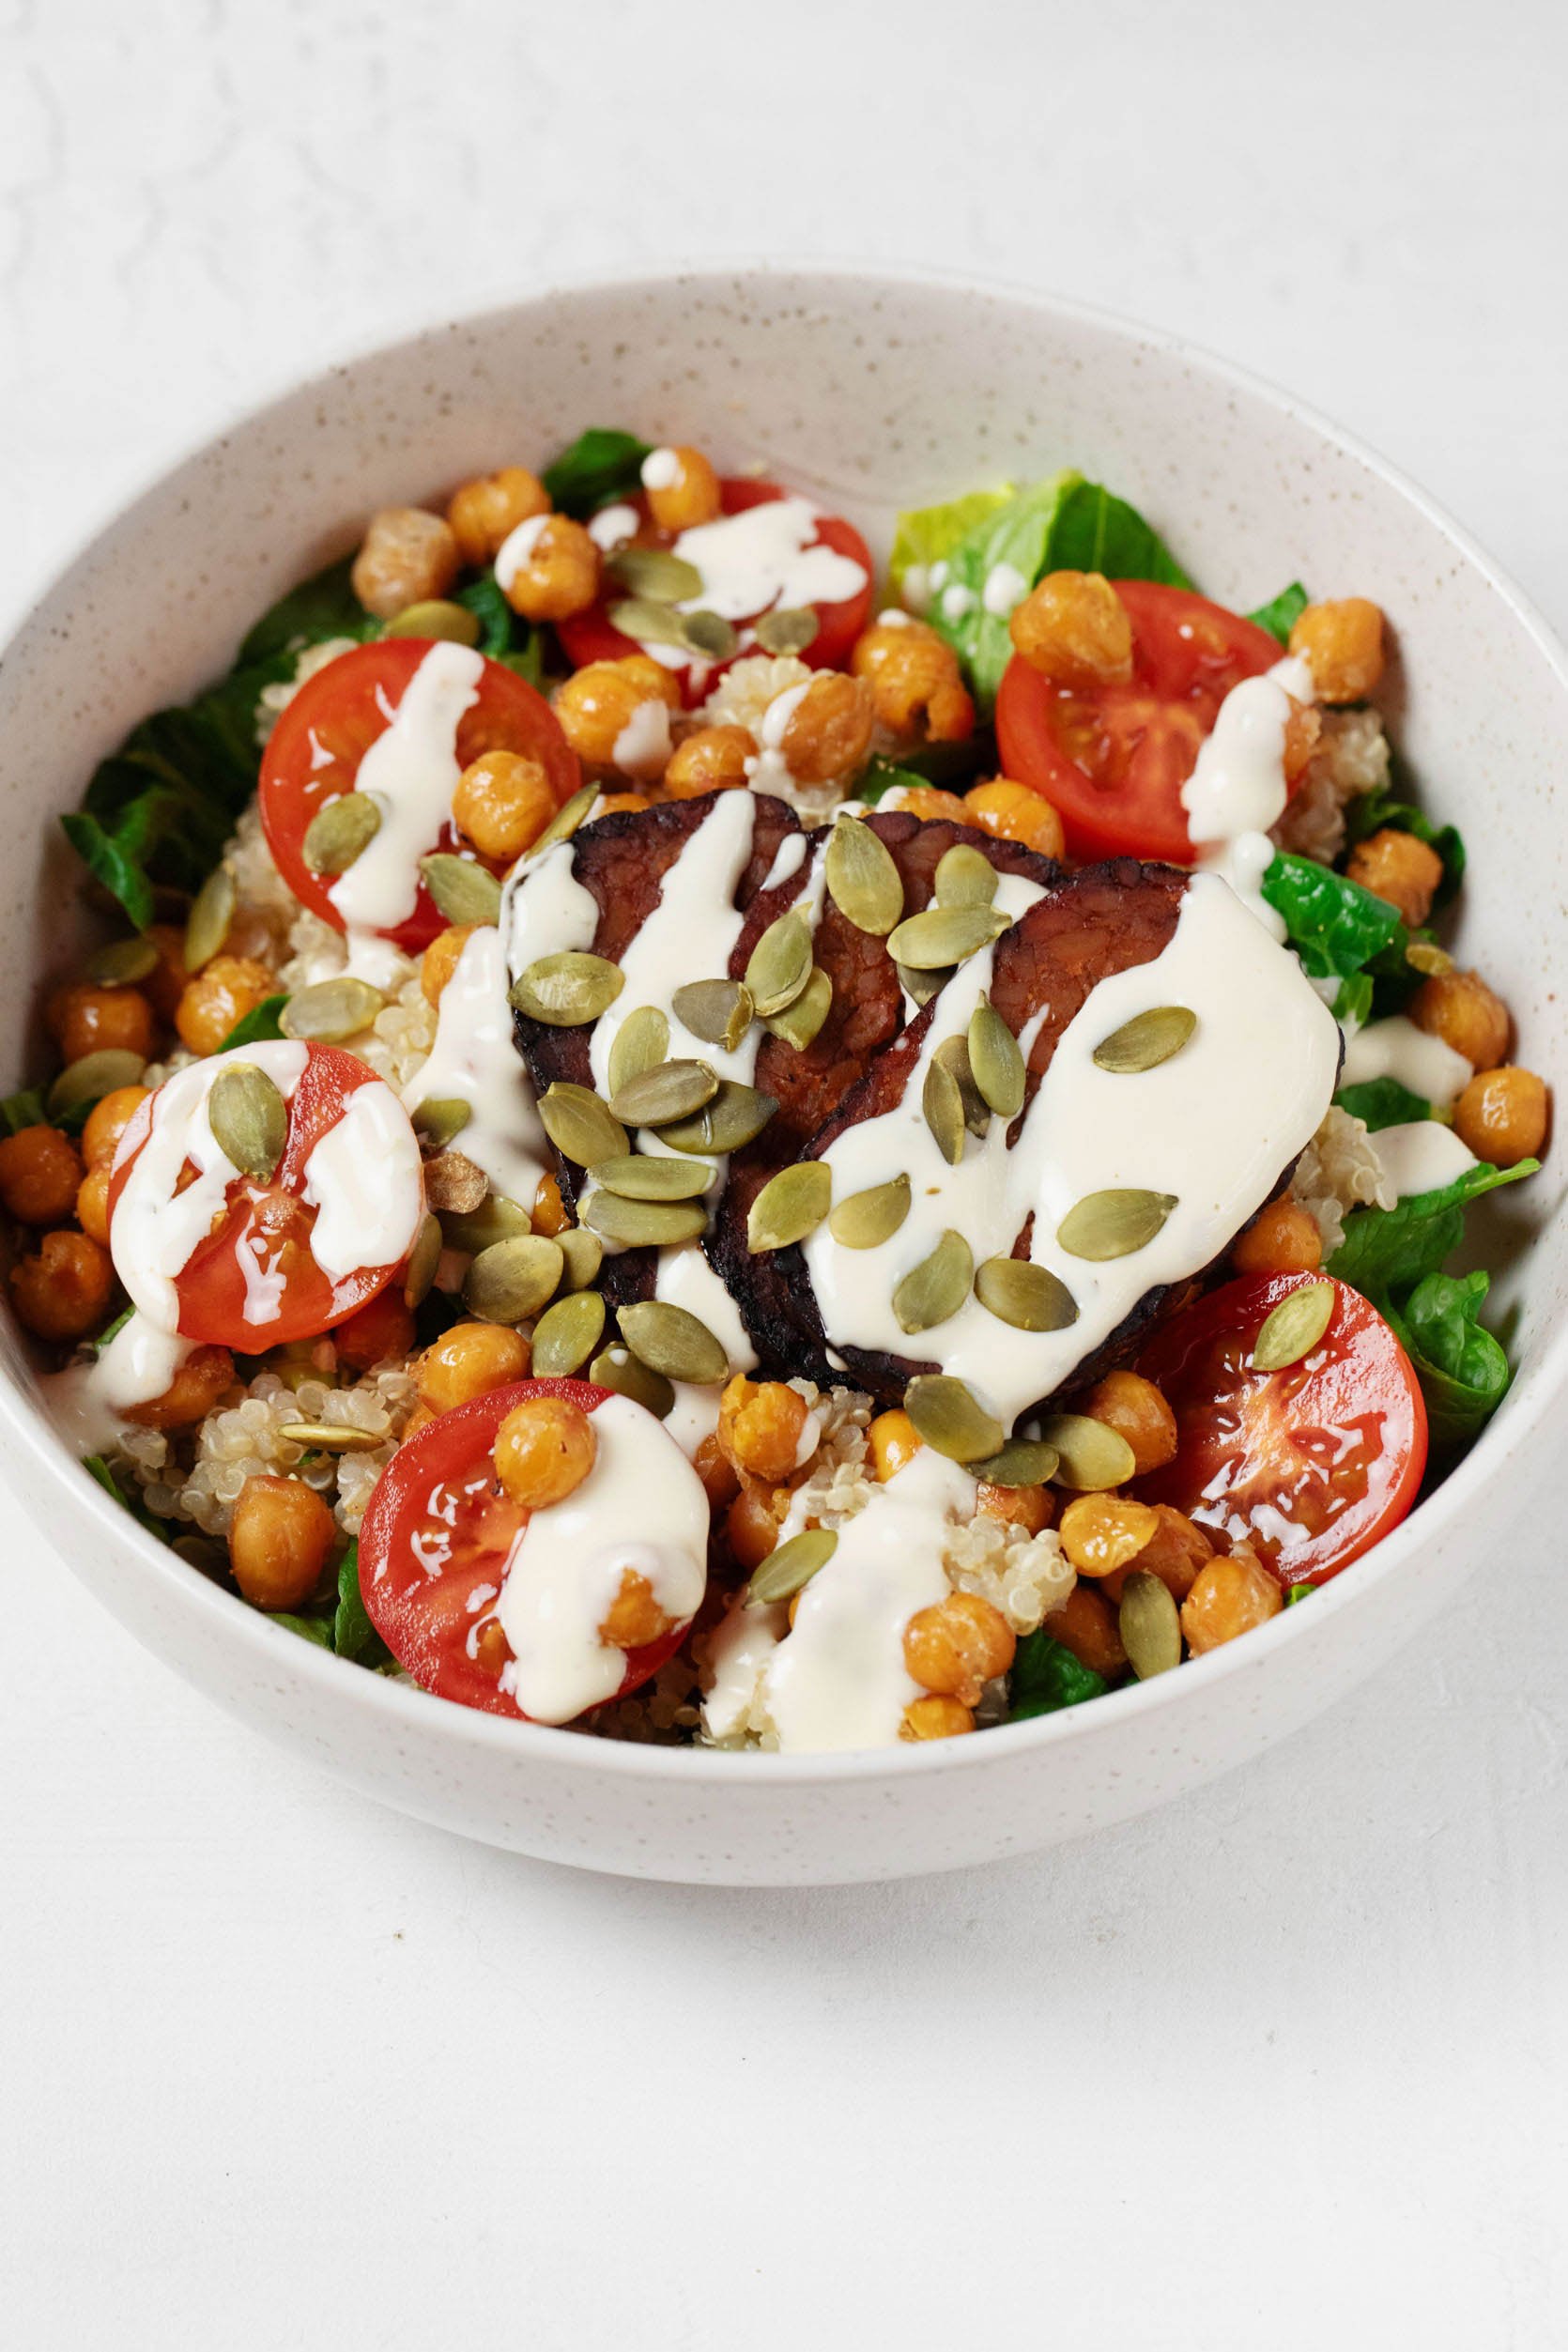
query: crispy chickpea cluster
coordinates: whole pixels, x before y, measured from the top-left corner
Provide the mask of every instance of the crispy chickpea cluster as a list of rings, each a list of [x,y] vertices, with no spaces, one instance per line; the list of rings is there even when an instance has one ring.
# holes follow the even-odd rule
[[[1012,612],[1008,630],[1016,651],[1053,685],[1066,689],[1085,689],[1128,682],[1131,678],[1132,642],[1130,617],[1110,581],[1099,574],[1063,571],[1046,575]]]
[[[935,742],[963,742],[974,732],[974,703],[963,683],[956,653],[932,627],[910,620],[896,623],[880,621],[858,638],[852,653],[852,672],[870,685],[876,721],[896,735]]]

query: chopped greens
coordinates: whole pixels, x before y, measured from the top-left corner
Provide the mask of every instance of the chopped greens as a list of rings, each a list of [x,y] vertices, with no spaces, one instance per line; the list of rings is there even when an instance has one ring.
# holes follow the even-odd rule
[[[652,446],[623,430],[590,427],[545,470],[541,480],[556,509],[581,520],[604,505],[634,495],[640,487],[640,468]]]
[[[1397,800],[1381,791],[1352,800],[1346,811],[1346,850],[1381,829],[1407,832],[1432,848],[1442,861],[1444,872],[1433,902],[1435,911],[1440,912],[1453,902],[1461,885],[1467,866],[1467,853],[1461,834],[1453,824],[1437,825],[1415,806]]]
[[[84,1458],[83,1465],[92,1478],[145,1529],[162,1539],[167,1540],[168,1530],[165,1524],[147,1511],[141,1501],[124,1489],[101,1454],[94,1454]]]
[[[217,1051],[223,1052],[258,1042],[278,1039],[283,1037],[280,1015],[289,1000],[287,993],[270,995],[243,1015],[224,1038]]]
[[[1018,1721],[1060,1710],[1103,1695],[1110,1685],[1101,1676],[1081,1663],[1072,1653],[1040,1627],[1019,1642],[1010,1679],[1010,1720]]]
[[[456,592],[453,600],[477,616],[483,627],[478,651],[521,675],[528,683],[537,685],[544,671],[540,636],[514,612],[492,572],[486,572]]]
[[[378,634],[380,625],[361,605],[349,583],[353,558],[345,558],[291,590],[256,623],[239,648],[238,662],[241,669],[272,662],[281,654],[295,654],[305,647],[337,638],[367,639]]]
[[[1317,978],[1358,974],[1376,961],[1395,955],[1402,963],[1408,934],[1396,909],[1360,885],[1306,857],[1279,851],[1269,864],[1261,883],[1263,897],[1285,921],[1289,940],[1308,975]]]
[[[376,1632],[363,1604],[359,1576],[357,1540],[351,1542],[339,1565],[337,1604],[331,1628],[331,1645],[336,1653],[364,1665],[375,1667],[391,1663],[391,1653]]]
[[[1490,1287],[1490,1276],[1479,1269],[1460,1279],[1437,1272],[1422,1278],[1406,1301],[1402,1334],[1424,1391],[1433,1443],[1443,1450],[1454,1447],[1475,1436],[1506,1392],[1512,1376],[1507,1357],[1498,1339],[1480,1325],[1478,1314]]]
[[[1307,592],[1299,581],[1294,581],[1268,603],[1259,607],[1247,616],[1252,623],[1270,634],[1283,645],[1287,646],[1292,627],[1309,602]]]
[[[47,1115],[42,1091],[31,1088],[19,1091],[0,1100],[0,1116],[3,1120],[8,1133],[14,1134],[26,1128],[47,1123]]]
[[[1393,1078],[1385,1076],[1344,1087],[1334,1096],[1336,1106],[1360,1120],[1373,1133],[1392,1126],[1431,1119],[1434,1115],[1432,1103]]]
[[[876,806],[892,790],[926,788],[930,779],[910,768],[879,756],[870,761],[856,787],[856,799]]]
[[[934,563],[947,558],[966,535],[1008,503],[1014,495],[1012,484],[1003,488],[975,491],[954,500],[923,509],[905,512],[899,516],[889,561],[889,583],[895,593],[899,593],[911,568],[928,572]]]

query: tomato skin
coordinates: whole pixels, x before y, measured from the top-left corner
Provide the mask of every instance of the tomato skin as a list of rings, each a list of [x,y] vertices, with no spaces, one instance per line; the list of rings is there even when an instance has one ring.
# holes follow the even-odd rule
[[[287,1141],[274,1175],[266,1185],[242,1177],[230,1188],[227,1208],[216,1231],[202,1239],[174,1281],[179,1303],[178,1330],[184,1338],[249,1354],[318,1336],[381,1294],[406,1261],[355,1270],[335,1284],[316,1264],[307,1246],[315,1213],[302,1202],[306,1164],[316,1143],[337,1121],[349,1096],[367,1084],[382,1083],[360,1058],[331,1046],[309,1044],[306,1068],[289,1103]],[[131,1169],[151,1133],[157,1092],[139,1104],[121,1139],[111,1173],[107,1206],[112,1242],[114,1219]],[[256,1321],[250,1314],[257,1253],[265,1255],[269,1272],[282,1268],[277,1314]],[[240,1253],[250,1244],[251,1274]]]
[[[565,1397],[592,1414],[612,1392],[595,1384],[570,1378],[525,1379],[472,1399],[432,1421],[396,1451],[375,1489],[359,1535],[360,1580],[366,1611],[388,1648],[423,1688],[457,1704],[530,1721],[499,1683],[499,1671],[468,1653],[467,1637],[484,1604],[471,1599],[480,1587],[500,1585],[508,1553],[530,1514],[504,1495],[494,1471],[493,1446],[502,1420],[517,1404],[540,1395]],[[614,1699],[624,1697],[652,1676],[678,1650],[688,1627],[680,1625],[654,1642],[626,1653],[626,1672]],[[434,1531],[444,1526],[462,1545],[433,1569],[423,1566],[414,1547],[423,1530],[426,1542],[444,1540]],[[442,1486],[458,1489],[457,1515],[436,1519],[427,1505]]]
[[[819,634],[800,658],[813,668],[845,669],[855,641],[868,625],[874,589],[874,562],[861,535],[843,518],[822,514],[818,521],[818,540],[860,563],[867,575],[865,588],[854,596],[831,605],[818,605]],[[574,669],[594,661],[623,659],[645,650],[610,623],[607,608],[625,592],[611,589],[590,610],[557,624],[557,633]],[[723,513],[729,516],[789,495],[780,485],[767,482],[730,478],[720,480]],[[688,709],[704,699],[729,663],[705,666],[699,689],[689,667],[672,668]],[[650,520],[645,494],[619,502],[634,505],[643,520],[634,541],[638,546],[670,548],[677,534],[658,530]]]
[[[1233,1542],[1245,1538],[1284,1585],[1325,1582],[1360,1556],[1405,1516],[1416,1499],[1427,1455],[1427,1424],[1422,1391],[1392,1328],[1358,1291],[1321,1273],[1242,1277],[1197,1300],[1157,1333],[1136,1368],[1162,1390],[1178,1421],[1178,1451],[1172,1463],[1134,1483],[1130,1490],[1145,1501],[1168,1503]],[[1256,1372],[1249,1360],[1267,1314],[1296,1289],[1330,1282],[1337,1297],[1324,1337],[1303,1360],[1274,1373]],[[1294,1509],[1296,1533],[1282,1542],[1277,1524]]]
[[[339,877],[315,874],[303,859],[303,840],[310,822],[327,802],[354,788],[360,760],[384,730],[433,641],[391,638],[355,648],[337,657],[306,682],[282,714],[265,749],[258,790],[258,806],[269,846],[285,882],[303,903],[341,932],[346,925],[329,893]],[[455,748],[461,768],[489,749],[508,749],[530,755],[544,766],[558,807],[580,787],[580,768],[543,695],[502,665],[485,659],[475,702],[458,725]],[[381,934],[408,954],[418,954],[446,925],[422,880],[412,915]],[[430,850],[461,846],[449,821]],[[506,864],[482,860],[500,877]]]
[[[1016,653],[1004,674],[995,712],[1002,771],[1050,799],[1061,814],[1068,854],[1080,863],[1124,854],[1190,865],[1194,854],[1179,794],[1225,694],[1243,679],[1261,674],[1283,658],[1283,649],[1268,632],[1196,593],[1145,580],[1113,583],[1132,624],[1132,681],[1077,692],[1058,689]]]

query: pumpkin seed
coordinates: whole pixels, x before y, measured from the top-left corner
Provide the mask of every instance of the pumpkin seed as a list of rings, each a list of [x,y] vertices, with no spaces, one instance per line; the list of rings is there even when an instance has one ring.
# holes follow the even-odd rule
[[[969,1062],[976,1089],[989,1108],[1001,1118],[1012,1120],[1022,1108],[1025,1091],[1025,1065],[1018,1041],[1003,1018],[984,997],[971,1017],[967,1038]]]
[[[674,604],[696,597],[702,592],[703,579],[699,568],[666,549],[628,546],[613,555],[604,567],[610,577],[629,591],[634,599],[644,598],[664,604]]]
[[[57,1119],[71,1111],[97,1102],[111,1091],[139,1082],[146,1066],[142,1057],[125,1049],[100,1049],[70,1063],[58,1074],[47,1091],[45,1106],[51,1119]]]
[[[922,972],[955,966],[992,942],[1008,923],[988,905],[960,904],[931,907],[899,923],[888,938],[889,950],[896,961]]]
[[[802,654],[819,635],[820,623],[816,611],[807,607],[777,607],[760,616],[752,625],[757,643],[766,652],[776,656]]]
[[[592,1382],[633,1400],[661,1421],[669,1415],[675,1402],[675,1392],[670,1381],[641,1362],[626,1347],[613,1345],[601,1351],[591,1362],[588,1376]]]
[[[896,864],[884,842],[863,819],[842,816],[835,822],[824,852],[826,884],[835,902],[852,924],[866,934],[886,936],[899,921],[904,902],[903,884]]]
[[[480,1207],[490,1190],[488,1178],[477,1164],[456,1150],[444,1150],[426,1162],[424,1170],[426,1195],[430,1207],[438,1212],[469,1214]]]
[[[333,876],[343,873],[358,859],[380,829],[381,812],[376,801],[368,794],[353,792],[337,796],[318,810],[307,828],[300,847],[304,864],[315,873]]]
[[[1127,1438],[1108,1424],[1082,1414],[1059,1414],[1041,1418],[1038,1438],[1055,1450],[1059,1458],[1055,1483],[1078,1491],[1102,1491],[1119,1485],[1135,1474],[1135,1457]]]
[[[834,1207],[828,1220],[830,1234],[844,1247],[855,1249],[877,1248],[898,1231],[909,1214],[912,1184],[905,1174],[884,1183],[853,1194]]]
[[[386,1441],[384,1437],[352,1425],[318,1422],[300,1421],[280,1425],[276,1434],[284,1440],[327,1452],[340,1453],[374,1450]]]
[[[807,1529],[776,1547],[760,1565],[747,1585],[745,1597],[746,1605],[774,1605],[788,1602],[800,1592],[828,1561],[838,1547],[838,1532],[824,1529]]]
[[[603,1298],[594,1290],[579,1289],[551,1304],[535,1327],[531,1349],[531,1375],[536,1377],[565,1377],[575,1374],[597,1347],[605,1327],[606,1309]]]
[[[1197,1025],[1196,1014],[1184,1006],[1156,1007],[1130,1019],[1107,1037],[1094,1052],[1092,1059],[1099,1068],[1115,1074],[1141,1074],[1169,1060],[1189,1042]]]
[[[594,1281],[603,1266],[604,1250],[598,1236],[581,1227],[569,1227],[555,1237],[564,1259],[563,1287],[571,1291],[582,1290]]]
[[[383,637],[441,640],[477,647],[481,634],[480,615],[461,604],[433,598],[410,605],[383,624]]]
[[[934,897],[941,907],[961,905],[992,906],[999,884],[997,871],[984,853],[971,845],[960,843],[949,849],[938,863],[933,879]]]
[[[591,953],[566,950],[546,955],[530,964],[510,989],[509,1001],[514,1007],[548,1026],[572,1026],[595,1022],[623,991],[623,976],[617,965]]]
[[[1252,1362],[1254,1369],[1267,1373],[1285,1369],[1308,1355],[1323,1337],[1335,1310],[1336,1291],[1330,1281],[1305,1284],[1287,1294],[1265,1319],[1253,1345]]]
[[[1182,1641],[1177,1606],[1168,1586],[1155,1574],[1134,1570],[1127,1576],[1118,1610],[1118,1632],[1134,1674],[1140,1682],[1176,1668],[1181,1663]]]
[[[794,1002],[780,1013],[768,1017],[765,1023],[770,1033],[798,1052],[803,1052],[813,1042],[825,1022],[833,1001],[832,983],[826,972],[814,964],[807,986]]]
[[[1066,1329],[1077,1319],[1079,1309],[1067,1286],[1044,1266],[1007,1256],[994,1256],[981,1264],[975,1281],[976,1295],[986,1310],[1012,1328],[1039,1332]]]
[[[712,1180],[711,1171],[688,1158],[673,1158],[630,1153],[605,1158],[592,1165],[595,1182],[624,1198],[657,1201],[681,1201],[701,1196]]]
[[[131,985],[150,976],[158,967],[159,952],[156,943],[145,934],[110,942],[99,949],[87,962],[85,969],[87,978],[101,986]]]
[[[759,1135],[778,1107],[776,1098],[732,1081],[722,1081],[715,1095],[692,1117],[663,1128],[659,1141],[668,1147],[696,1154],[726,1154],[742,1148]]]
[[[904,1407],[921,1439],[947,1458],[967,1464],[997,1456],[1006,1443],[1006,1433],[962,1381],[949,1375],[921,1375],[908,1385]]]
[[[922,1096],[922,1108],[926,1122],[945,1162],[957,1166],[962,1159],[966,1123],[964,1101],[959,1082],[946,1064],[933,1058],[927,1070]]]
[[[589,1193],[580,1209],[581,1221],[604,1240],[623,1247],[669,1246],[698,1238],[707,1227],[707,1210],[701,1203],[658,1202],[628,1199],[595,1186]]]
[[[1041,1484],[1053,1478],[1057,1469],[1059,1457],[1053,1448],[1041,1442],[1016,1438],[1007,1442],[998,1453],[972,1466],[975,1476],[989,1484],[1007,1488]]]
[[[591,1088],[569,1082],[556,1081],[538,1100],[539,1117],[551,1143],[569,1161],[582,1167],[593,1167],[599,1161],[621,1157],[629,1151],[629,1140],[625,1129],[606,1104]]]
[[[992,1112],[974,1081],[966,1038],[952,1036],[944,1039],[933,1055],[933,1061],[948,1070],[958,1083],[962,1102],[966,1129],[977,1138],[983,1139],[989,1129]]]
[[[527,1236],[532,1231],[530,1215],[518,1203],[505,1196],[492,1193],[478,1210],[468,1216],[445,1218],[441,1229],[447,1242],[452,1248],[473,1256],[501,1241]]]
[[[671,1380],[708,1386],[725,1381],[730,1371],[726,1350],[716,1336],[696,1314],[669,1301],[651,1299],[620,1308],[618,1318],[623,1338],[640,1361]]]
[[[806,988],[813,967],[813,945],[811,931],[800,915],[792,908],[764,929],[751,953],[745,976],[757,1014],[765,1017],[778,1013],[793,1003]]]
[[[420,859],[420,868],[432,900],[448,923],[455,925],[498,925],[501,901],[500,884],[488,869],[468,858],[450,853],[436,853]]]
[[[581,788],[565,802],[532,844],[528,854],[530,865],[550,849],[571,837],[585,820],[599,795],[599,788],[595,783]]]
[[[675,990],[671,1002],[674,1014],[692,1036],[732,1052],[738,1047],[755,1015],[751,994],[744,984],[726,978],[690,982]]]
[[[832,1192],[832,1173],[826,1162],[809,1160],[779,1170],[760,1191],[750,1207],[747,1220],[748,1249],[753,1255],[795,1244],[815,1229],[828,1213]]]
[[[208,1121],[215,1140],[236,1168],[257,1178],[269,1178],[281,1157],[287,1135],[288,1116],[284,1096],[273,1081],[255,1065],[228,1058],[212,1084],[206,1102]]]
[[[710,609],[700,609],[683,616],[683,641],[688,650],[704,658],[722,661],[730,659],[738,650],[739,636],[732,623]]]
[[[430,1098],[416,1107],[410,1115],[412,1124],[421,1141],[436,1150],[443,1150],[467,1127],[472,1115],[471,1104],[460,1098]]]
[[[284,1038],[333,1043],[354,1036],[368,1027],[387,1002],[383,992],[363,980],[345,975],[319,982],[292,994],[278,1019]]]
[[[406,1303],[411,1308],[418,1306],[428,1293],[433,1284],[444,1244],[443,1230],[435,1214],[427,1213],[421,1225],[406,1268],[403,1287]]]
[[[626,1016],[617,1030],[610,1048],[607,1072],[610,1096],[614,1096],[634,1078],[663,1062],[668,1054],[670,1034],[669,1022],[663,1010],[643,1005]]]
[[[645,645],[661,644],[686,651],[684,619],[669,603],[645,596],[636,596],[618,600],[607,607],[607,617],[614,627]]]
[[[1096,1262],[1116,1259],[1143,1249],[1156,1237],[1177,1202],[1176,1196],[1133,1189],[1111,1189],[1088,1194],[1072,1207],[1059,1224],[1056,1237],[1059,1246],[1077,1257]]]
[[[713,1099],[719,1088],[719,1080],[710,1066],[699,1059],[667,1060],[625,1083],[611,1099],[611,1110],[630,1128],[661,1126],[689,1117]]]
[[[1411,939],[1405,951],[1407,964],[1425,976],[1447,976],[1456,969],[1453,958],[1434,942]]]
[[[483,1321],[514,1326],[539,1314],[555,1292],[563,1270],[564,1257],[555,1239],[530,1234],[499,1242],[474,1256],[463,1286],[463,1298],[471,1314]]]
[[[955,967],[945,967],[927,971],[895,961],[895,967],[901,988],[916,1006],[921,1008],[934,997],[951,977]]]
[[[937,1327],[958,1313],[967,1299],[974,1272],[974,1261],[969,1245],[959,1232],[948,1228],[930,1253],[904,1276],[892,1292],[893,1311],[901,1330],[910,1335]]]
[[[183,964],[188,973],[198,972],[220,952],[227,937],[237,905],[238,892],[234,875],[226,865],[221,865],[207,877],[193,901],[187,921],[182,952]],[[305,837],[307,850],[315,825]]]

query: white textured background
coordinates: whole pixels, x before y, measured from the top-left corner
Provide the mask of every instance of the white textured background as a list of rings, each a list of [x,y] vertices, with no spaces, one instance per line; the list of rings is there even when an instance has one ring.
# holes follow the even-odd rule
[[[966,2338],[1115,2352],[1545,2348],[1563,2340],[1568,1986],[1563,1936],[1567,1637],[1559,1532],[1483,1563],[1467,1604],[1359,1698],[1241,1776],[1092,1846],[941,1882],[811,1896],[638,1888],[467,1848],[353,1800],[207,1710],[80,1597],[42,1537],[10,1525],[0,1568],[0,2338],[34,2347],[333,2346],[945,2346]],[[1562,241],[1568,223],[1568,34],[1557,5],[638,5],[320,0],[0,0],[0,607],[151,466],[297,371],[392,327],[589,267],[774,253],[919,259],[1032,281],[1132,311],[1287,381],[1415,471],[1568,623]]]

